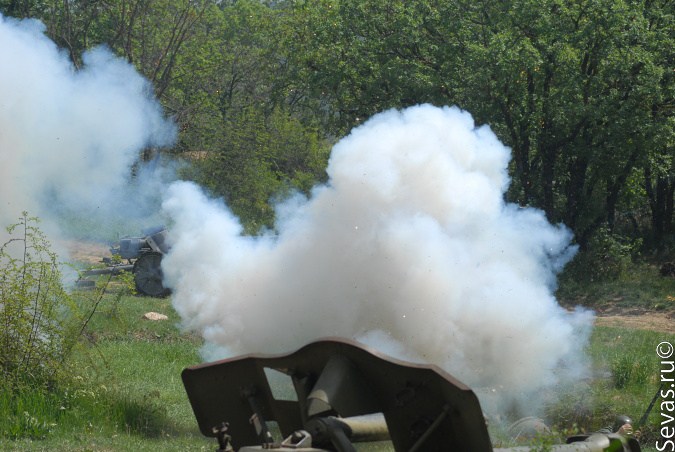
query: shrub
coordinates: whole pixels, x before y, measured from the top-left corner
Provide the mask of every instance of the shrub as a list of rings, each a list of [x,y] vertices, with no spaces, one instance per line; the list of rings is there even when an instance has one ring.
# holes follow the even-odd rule
[[[613,234],[606,228],[600,228],[589,241],[587,248],[578,254],[575,258],[566,268],[563,274],[563,279],[572,279],[579,282],[610,281],[620,279],[628,270],[632,263],[633,256],[638,252],[641,245],[640,240],[632,241],[620,236]]]
[[[0,248],[0,376],[10,387],[25,383],[49,383],[54,377],[62,362],[69,345],[68,329],[65,323],[66,313],[73,304],[62,284],[62,276],[56,254],[51,251],[50,244],[37,225],[38,219],[30,217],[24,212],[18,223],[6,228],[9,238]]]

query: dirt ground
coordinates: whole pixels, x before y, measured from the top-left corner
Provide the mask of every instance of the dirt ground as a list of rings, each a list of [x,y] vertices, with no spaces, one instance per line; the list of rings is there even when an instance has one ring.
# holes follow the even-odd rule
[[[59,245],[66,249],[68,253],[69,260],[78,264],[91,265],[100,264],[103,257],[112,257],[108,245],[102,243],[75,241],[65,241]]]
[[[617,310],[600,313],[596,313],[596,325],[603,326],[618,327],[649,330],[673,334],[675,334],[675,317],[672,313],[640,310],[633,309],[631,310]]]

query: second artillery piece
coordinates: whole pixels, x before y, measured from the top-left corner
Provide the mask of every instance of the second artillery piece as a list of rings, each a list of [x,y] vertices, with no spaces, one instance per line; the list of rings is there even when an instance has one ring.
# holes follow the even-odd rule
[[[123,237],[109,248],[114,258],[104,258],[103,262],[109,266],[85,271],[82,276],[106,274],[117,274],[123,271],[129,271],[133,273],[135,286],[138,293],[154,297],[163,297],[168,295],[170,291],[163,284],[163,274],[161,268],[161,262],[164,255],[169,251],[166,240],[167,232],[166,227],[157,227],[143,231],[143,236],[137,237]]]
[[[137,291],[145,295],[156,297],[168,296],[169,290],[164,287],[162,282],[163,278],[161,267],[162,256],[169,251],[166,240],[167,230],[163,227],[158,227],[144,231],[144,237],[128,237],[120,239],[117,247],[111,247],[111,253],[133,264],[132,270]]]

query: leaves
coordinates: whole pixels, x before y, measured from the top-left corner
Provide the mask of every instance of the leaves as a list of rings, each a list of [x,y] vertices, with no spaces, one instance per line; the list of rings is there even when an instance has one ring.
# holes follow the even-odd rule
[[[56,255],[50,249],[50,245],[45,236],[37,226],[37,219],[29,216],[25,212],[19,222],[7,228],[10,238],[0,249],[0,348],[0,373],[11,383],[17,380],[43,380],[52,377],[58,367],[64,351],[64,326],[61,315],[68,304],[69,297],[61,285],[61,274]]]
[[[276,109],[268,116],[256,108],[247,108],[224,124],[224,134],[226,138],[217,152],[212,152],[198,163],[199,171],[196,179],[216,195],[224,197],[229,207],[242,219],[247,232],[256,233],[263,227],[272,227],[274,219],[273,201],[295,190],[307,193],[317,180],[323,179],[325,164],[328,154],[328,145],[321,139],[317,130],[305,126],[282,109]]]
[[[303,188],[322,177],[321,171],[302,169],[302,159],[267,170],[261,170],[280,158],[260,158],[258,152],[225,150],[232,137],[245,148],[254,139],[242,140],[236,122],[250,135],[254,123],[265,136],[273,113],[277,108],[308,131],[320,125],[324,139],[339,137],[378,111],[421,103],[457,105],[471,112],[478,124],[488,124],[513,151],[508,200],[545,209],[549,220],[570,225],[583,246],[603,224],[612,229],[641,203],[648,212],[657,243],[672,232],[674,94],[672,8],[669,1],[576,0],[571,2],[523,0],[427,0],[382,2],[378,0],[256,1],[133,0],[122,2],[65,2],[57,8],[47,2],[0,2],[2,11],[42,17],[51,36],[77,60],[81,50],[104,42],[136,65],[151,81],[165,108],[180,124],[179,142],[172,151],[191,160],[207,156],[212,172],[217,165],[243,167],[235,160],[249,156],[247,177],[259,177],[261,187],[243,191],[245,184],[234,177],[208,185],[246,212],[257,212],[256,222],[268,223],[272,209],[261,197],[274,189],[286,190],[286,179],[302,179]],[[635,190],[635,174],[641,174],[643,189]],[[263,119],[254,121],[246,111],[252,109]]]

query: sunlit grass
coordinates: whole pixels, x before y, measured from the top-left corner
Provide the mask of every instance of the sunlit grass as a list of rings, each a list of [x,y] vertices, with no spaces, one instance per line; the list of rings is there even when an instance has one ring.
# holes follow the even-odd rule
[[[0,393],[0,429],[5,432],[0,440],[0,450],[33,451],[143,451],[166,450],[170,451],[213,450],[216,446],[215,440],[201,437],[180,378],[181,369],[200,362],[199,349],[202,339],[180,331],[179,318],[171,306],[171,300],[129,296],[117,297],[106,295],[87,326],[86,338],[64,365],[67,374],[53,387],[27,390],[18,394]],[[611,424],[616,414],[628,414],[638,423],[658,388],[659,361],[654,349],[661,340],[675,341],[675,334],[607,327],[595,327],[588,351],[592,364],[592,377],[580,386],[583,390],[558,400],[546,408],[546,421],[562,434],[575,430],[591,431]],[[644,442],[653,444],[659,420],[658,405],[641,428]],[[142,315],[149,311],[161,312],[170,318],[165,321],[142,320]],[[607,293],[632,290],[616,286]],[[660,296],[668,289],[660,288],[652,292]],[[387,450],[387,447],[375,447],[367,450]]]
[[[170,304],[170,300],[128,296],[117,299],[112,296],[106,296],[89,323],[84,341],[64,364],[64,374],[54,388],[42,391],[35,388],[16,394],[0,394],[0,428],[4,432],[16,431],[14,435],[4,434],[0,441],[0,450],[130,450],[212,450],[214,444],[199,433],[180,378],[182,368],[201,362],[198,351],[201,341],[192,335],[182,334],[177,327],[178,318]],[[168,321],[151,321],[142,319],[142,314],[149,311],[161,312],[169,316]]]
[[[621,308],[622,309],[640,309],[675,313],[675,282],[672,277],[664,277],[659,274],[659,268],[655,265],[644,263],[631,266],[629,270],[616,279],[601,281],[580,283],[564,275],[561,279],[557,295],[561,303],[568,305],[582,305],[600,310]]]

